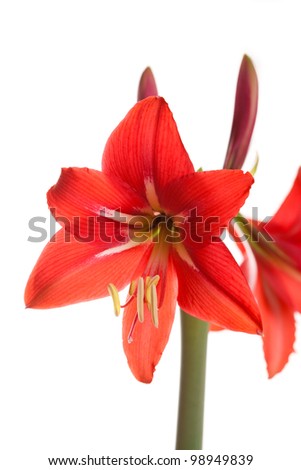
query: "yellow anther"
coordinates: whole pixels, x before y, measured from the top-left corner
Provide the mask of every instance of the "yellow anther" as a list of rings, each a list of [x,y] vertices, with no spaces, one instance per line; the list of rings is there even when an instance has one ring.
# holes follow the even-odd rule
[[[150,276],[146,276],[145,281],[145,300],[148,306],[149,309],[150,307],[150,290],[148,289],[150,281],[151,281],[151,277]]]
[[[156,275],[151,278],[148,288],[149,287],[152,285],[153,285],[157,286],[160,279],[160,276],[158,275]]]
[[[153,283],[150,287],[151,297],[151,301],[150,303],[152,320],[155,327],[158,328],[159,325],[158,312],[157,296],[156,285],[154,284]]]
[[[147,285],[146,287],[145,296],[145,300],[149,308],[151,300],[150,289]]]
[[[120,312],[120,303],[119,294],[117,289],[114,284],[110,283],[107,288],[109,293],[112,298],[114,306],[114,312],[116,316],[119,316]]]
[[[137,312],[139,321],[142,322],[144,321],[144,279],[141,277],[140,276],[138,280],[137,295]]]
[[[151,277],[147,276],[145,285],[146,289],[145,295],[145,299],[149,307],[150,307],[151,301],[151,286],[153,285],[157,286],[158,283],[160,279],[160,277],[161,276],[157,275],[153,277]]]
[[[136,288],[136,281],[131,281],[131,283],[129,289],[129,294],[131,297],[134,293]]]

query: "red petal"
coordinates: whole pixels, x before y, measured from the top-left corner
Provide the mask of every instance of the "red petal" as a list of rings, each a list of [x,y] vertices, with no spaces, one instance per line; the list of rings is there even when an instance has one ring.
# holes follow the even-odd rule
[[[167,214],[172,215],[178,214],[187,217],[187,226],[185,226],[186,238],[195,242],[199,239],[193,235],[196,231],[199,236],[209,237],[221,234],[221,229],[227,226],[230,219],[236,215],[248,196],[250,188],[254,180],[250,173],[245,174],[240,170],[215,170],[217,171],[199,172],[185,176],[167,185],[159,194],[160,203]]]
[[[150,96],[158,96],[158,92],[154,76],[150,67],[147,67],[143,73],[140,80],[138,90],[138,95],[137,100],[139,101],[146,98]]]
[[[267,364],[268,373],[270,378],[281,371],[288,361],[289,355],[294,351],[293,347],[295,339],[295,323],[293,310],[286,305],[279,297],[277,291],[274,291],[270,284],[261,273],[258,279],[256,294],[258,301],[263,323],[263,342],[264,352]]]
[[[151,383],[156,366],[159,361],[167,343],[174,318],[176,304],[177,290],[177,278],[171,261],[166,270],[165,277],[165,283],[161,278],[157,289],[159,298],[161,295],[161,289],[164,285],[164,301],[159,310],[159,327],[157,328],[153,325],[150,314],[146,307],[144,323],[136,322],[133,334],[133,341],[129,344],[128,337],[137,312],[135,298],[125,309],[123,320],[123,344],[130,368],[135,377],[140,381],[146,383]]]
[[[105,245],[94,242],[77,242],[73,235],[61,229],[45,247],[31,274],[26,287],[25,296],[25,303],[27,307],[40,309],[57,307],[79,302],[98,298],[108,295],[107,287],[109,283],[115,284],[118,289],[125,287],[131,280],[137,265],[147,248],[147,244],[142,244],[127,250],[125,245],[118,248],[125,250],[114,254],[104,252]]]
[[[230,169],[241,168],[244,162],[247,153],[253,130],[256,118],[258,99],[258,82],[256,72],[251,60],[248,56],[244,55],[239,72],[236,93],[235,106],[232,126],[228,148],[225,160],[224,167]]]
[[[280,234],[283,238],[298,241],[300,244],[301,236],[301,168],[300,168],[291,190],[279,209],[268,224],[267,222],[266,228],[268,232],[275,235]]]
[[[287,258],[287,264],[294,270],[296,270],[300,278],[301,272],[301,233],[299,236],[299,240],[290,240],[286,238],[289,238],[288,234],[283,234],[279,235],[278,233],[272,235],[272,236],[276,243],[277,248],[281,250]]]
[[[227,329],[252,333],[258,333],[261,329],[261,322],[259,312],[256,303],[245,278],[231,254],[224,244],[220,242],[205,246],[201,249],[190,250],[189,255],[195,266],[191,266],[174,251],[174,261],[178,277],[179,287],[178,303],[184,311],[199,318]]]
[[[217,331],[222,331],[225,329],[221,327],[214,324],[210,324],[210,331],[219,332]]]
[[[146,213],[150,210],[146,201],[124,183],[116,179],[98,171],[85,168],[64,168],[57,183],[47,193],[48,204],[53,215],[56,219],[67,231],[71,231],[79,241],[96,241],[105,242],[109,245],[105,249],[127,241],[128,237],[128,227],[124,214]],[[104,210],[106,214],[109,209],[112,216],[118,217],[118,221],[99,216]]]
[[[163,98],[155,97],[150,97],[137,103],[113,132],[110,137],[105,148],[102,164],[103,170],[106,174],[113,175],[125,182],[140,194],[146,194],[145,184],[154,183],[156,191],[171,180],[193,172],[193,166],[181,141],[176,124],[166,102]]]
[[[273,263],[266,260],[257,254],[256,258],[257,264],[257,278],[255,282],[252,281],[253,272],[248,268],[250,267],[251,259],[245,251],[242,269],[251,285],[254,285],[254,290],[262,318],[263,326],[263,344],[268,373],[270,378],[282,370],[288,360],[289,356],[293,351],[293,346],[295,338],[295,328],[294,311],[301,309],[301,299],[300,280],[291,276]]]
[[[127,185],[113,176],[109,176],[99,171],[86,168],[63,168],[58,182],[48,192],[47,196],[48,200],[48,204],[50,208],[55,208],[57,214],[67,217],[71,217],[85,215],[99,216],[101,211],[105,209],[117,210],[123,213],[130,214],[135,214],[146,210],[148,206],[146,200],[140,196]]]
[[[274,264],[257,259],[259,273],[261,273],[262,277],[265,281],[271,288],[280,301],[288,306],[292,310],[301,312],[301,273],[293,272],[292,273],[286,272],[280,267],[275,266]]]

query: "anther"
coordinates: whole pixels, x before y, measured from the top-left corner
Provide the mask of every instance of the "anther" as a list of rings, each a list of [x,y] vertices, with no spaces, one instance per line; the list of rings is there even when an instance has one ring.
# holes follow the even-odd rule
[[[131,281],[129,289],[129,294],[131,297],[134,293],[136,288],[136,281],[132,280],[134,281]]]
[[[120,312],[120,303],[119,294],[117,289],[114,284],[110,283],[107,287],[109,293],[112,298],[114,307],[114,312],[116,316],[119,316]]]
[[[149,307],[150,307],[151,301],[151,286],[153,285],[157,286],[160,279],[160,275],[156,275],[152,277],[147,276],[146,281],[146,286],[145,299]]]
[[[154,284],[153,283],[150,287],[151,297],[151,301],[150,303],[152,320],[155,327],[158,328],[159,325],[158,312],[157,296],[156,285]]]
[[[140,276],[138,280],[137,295],[137,312],[139,321],[142,322],[144,321],[144,279],[141,277]]]
[[[150,280],[148,287],[152,287],[150,286],[153,285],[157,286],[160,279],[160,276],[158,275],[154,275],[156,276],[153,276]]]

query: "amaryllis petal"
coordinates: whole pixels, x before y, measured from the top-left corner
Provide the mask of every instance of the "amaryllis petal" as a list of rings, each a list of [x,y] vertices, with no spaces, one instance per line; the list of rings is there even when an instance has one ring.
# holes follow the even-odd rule
[[[48,204],[52,214],[55,218],[65,229],[73,234],[78,241],[96,241],[108,243],[106,249],[127,241],[129,237],[129,219],[133,220],[133,216],[142,212],[146,215],[150,208],[145,199],[140,196],[127,185],[112,176],[107,175],[98,171],[85,168],[64,168],[58,181],[47,193]]]
[[[286,260],[287,268],[299,271],[299,278],[301,273],[301,232],[298,238],[296,235],[295,239],[292,235],[291,239],[287,234],[278,232],[279,233],[273,233],[272,236],[273,239],[277,248],[281,250]]]
[[[131,371],[138,380],[145,383],[151,383],[155,368],[161,357],[169,338],[170,332],[174,319],[177,291],[177,278],[172,264],[170,261],[166,267],[165,280],[161,279],[157,287],[158,297],[161,297],[161,290],[164,285],[164,301],[158,312],[159,318],[158,328],[155,327],[147,306],[145,306],[145,317],[143,323],[137,320],[137,310],[136,303],[132,302],[125,308],[123,320],[123,346]],[[134,325],[132,336],[129,343],[129,334]]]
[[[212,171],[199,172],[185,176],[168,184],[165,188],[160,191],[159,196],[160,204],[166,213],[173,215],[181,215],[185,216],[190,227],[186,227],[186,237],[193,237],[192,231],[197,231],[198,236],[207,236],[211,237],[214,234],[220,234],[220,229],[227,226],[230,219],[235,216],[245,201],[249,193],[250,188],[254,180],[250,173],[244,173],[240,170],[218,170]]]
[[[219,242],[204,246],[200,251],[196,245],[195,250],[187,250],[188,257],[183,256],[180,251],[174,251],[173,256],[179,282],[178,303],[184,311],[216,325],[232,330],[243,331],[249,333],[258,333],[262,330],[260,315],[256,303],[245,278],[239,267],[235,262],[230,252],[223,243]]]
[[[293,351],[293,346],[295,338],[295,328],[294,311],[301,311],[301,274],[300,239],[294,236],[293,223],[286,227],[287,231],[283,230],[286,225],[259,222],[250,220],[248,229],[250,233],[249,246],[242,250],[243,243],[237,244],[242,252],[244,259],[241,267],[256,297],[263,322],[263,346],[269,378],[282,370],[288,361],[289,356]],[[255,269],[249,269],[253,259],[256,263]],[[292,201],[288,201],[288,206],[292,205]],[[248,253],[252,248],[252,254]]]
[[[263,323],[263,345],[265,357],[267,365],[268,374],[270,378],[282,370],[288,361],[289,355],[294,351],[293,347],[295,339],[295,326],[294,311],[288,307],[286,303],[282,301],[278,295],[277,291],[272,290],[270,283],[265,280],[261,271],[259,275],[255,293],[258,301]]]
[[[178,178],[186,174],[194,172],[193,166],[179,136],[176,124],[165,100],[158,97],[149,97],[137,103],[111,135],[106,145],[102,162],[103,171],[108,175],[112,175],[124,181],[141,195],[146,194],[149,201],[155,210],[157,190],[173,179]]]
[[[301,273],[297,271],[289,272],[291,271],[286,271],[280,266],[278,267],[271,263],[261,260],[259,265],[260,273],[259,273],[264,281],[280,300],[281,302],[285,304],[293,311],[297,311],[301,312]]]
[[[281,234],[284,239],[290,238],[290,240],[294,240],[300,243],[301,237],[301,168],[299,168],[298,173],[291,190],[282,204],[276,213],[268,223],[266,228],[270,233]]]
[[[149,207],[146,200],[126,184],[115,177],[111,175],[107,175],[99,171],[86,168],[63,168],[58,182],[48,191],[47,196],[48,204],[50,208],[55,208],[57,215],[68,217],[85,215],[100,216],[106,209],[127,214],[133,214],[147,211]]]
[[[144,71],[141,77],[138,88],[138,93],[137,100],[139,101],[148,97],[153,96],[158,96],[158,92],[154,76],[150,67],[147,67]]]
[[[211,323],[210,326],[210,331],[216,332],[221,331],[225,330],[224,329],[224,328],[217,325]]]
[[[25,296],[25,303],[27,307],[43,309],[57,307],[88,300],[92,300],[108,295],[107,287],[109,283],[115,284],[119,290],[124,288],[131,280],[137,265],[147,248],[147,244],[140,244],[136,246],[121,245],[113,250],[105,250],[107,245],[94,242],[79,242],[69,233],[61,229],[55,236],[53,240],[48,243],[41,254],[31,274],[26,287]]]
[[[224,164],[224,168],[230,169],[241,168],[244,162],[247,153],[253,130],[257,113],[258,95],[258,82],[256,72],[251,60],[246,54],[243,58],[241,65],[237,84],[234,113],[232,126],[229,143]]]

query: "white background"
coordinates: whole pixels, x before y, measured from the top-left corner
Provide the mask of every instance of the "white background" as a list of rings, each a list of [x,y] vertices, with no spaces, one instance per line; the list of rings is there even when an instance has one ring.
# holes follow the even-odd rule
[[[173,112],[183,141],[196,168],[213,169],[222,167],[231,125],[237,75],[243,54],[248,53],[252,57],[259,76],[260,96],[258,118],[245,169],[251,168],[258,150],[260,161],[255,184],[245,210],[249,214],[252,206],[259,206],[259,216],[272,215],[290,188],[301,160],[301,32],[298,2],[280,1],[207,1],[177,0],[30,1],[2,1],[0,9],[1,217],[1,323],[0,327],[1,397],[1,469],[48,469],[47,456],[83,456],[173,455],[177,410],[180,344],[178,315],[167,347],[151,385],[140,384],[131,375],[122,350],[121,337],[121,319],[116,319],[109,299],[46,311],[24,310],[23,293],[28,276],[44,244],[27,242],[29,218],[36,216],[49,217],[44,193],[57,181],[62,166],[84,166],[100,168],[102,150],[109,134],[135,103],[138,82],[143,69],[150,64],[155,74],[160,94],[165,97]],[[246,452],[254,454],[253,470],[299,468],[301,405],[301,338],[298,330],[295,351],[283,372],[270,381],[267,377],[260,338],[228,332],[209,335],[204,447],[208,452]]]

